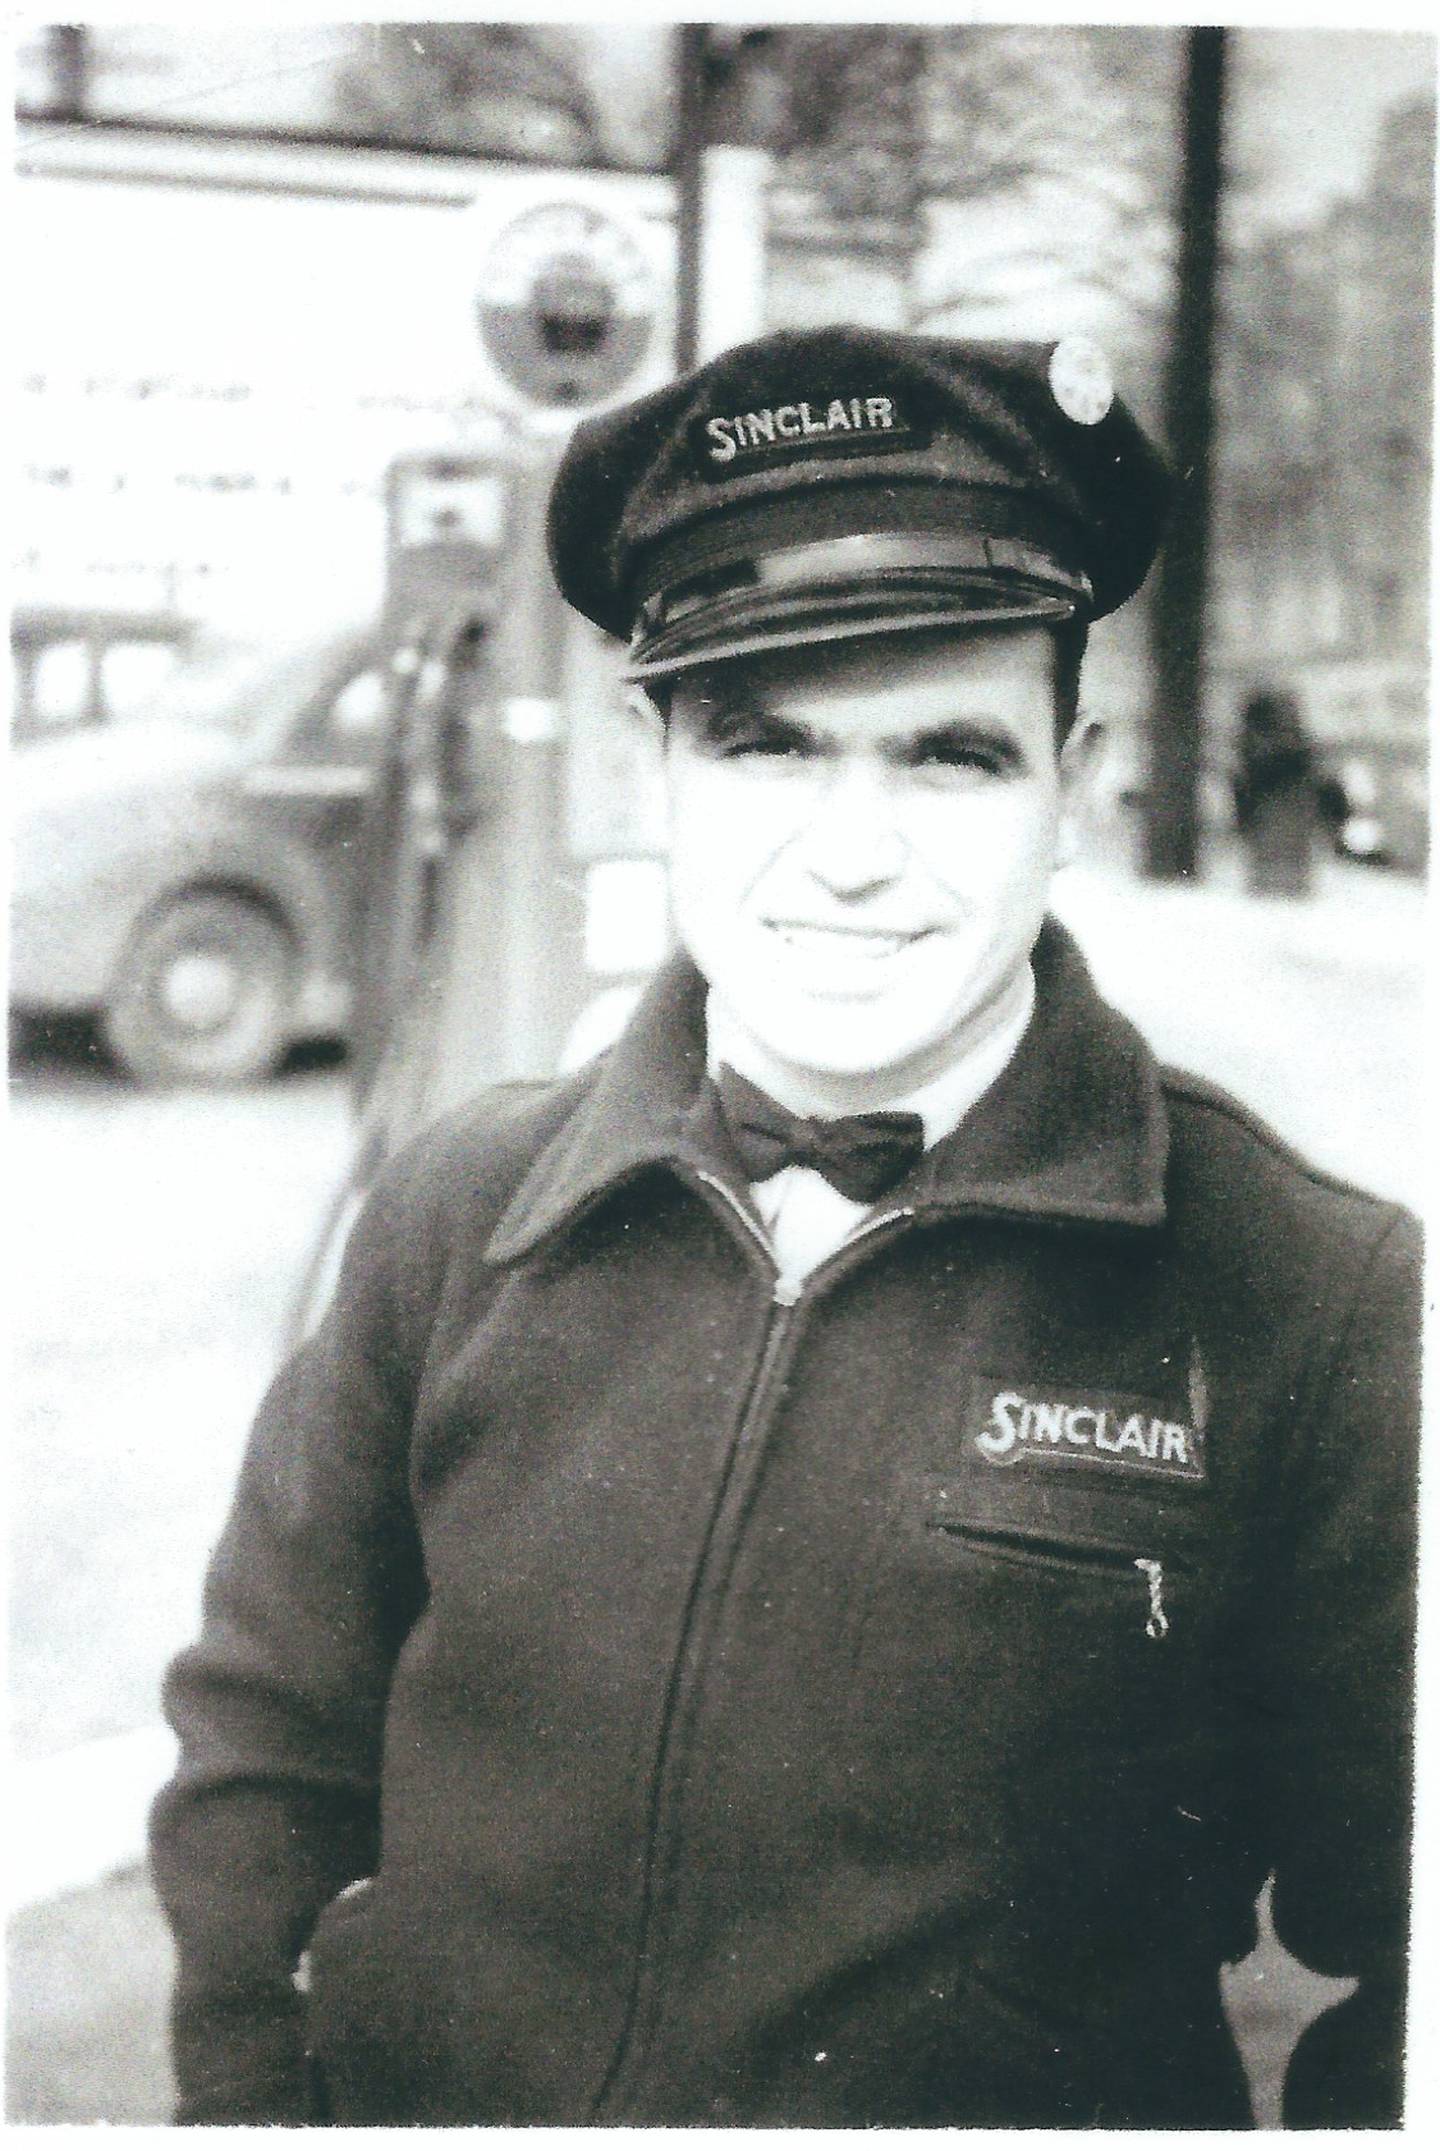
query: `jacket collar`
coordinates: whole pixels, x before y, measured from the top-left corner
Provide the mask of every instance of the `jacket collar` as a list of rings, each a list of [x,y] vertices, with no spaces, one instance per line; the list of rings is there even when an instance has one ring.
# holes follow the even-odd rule
[[[1048,919],[1035,949],[1036,1010],[1014,1058],[957,1129],[929,1151],[894,1199],[920,1216],[1005,1215],[1130,1227],[1153,1227],[1163,1222],[1167,1128],[1158,1070],[1146,1043],[1128,1022],[1099,998],[1079,950],[1063,928]],[[676,956],[659,970],[621,1038],[597,1064],[588,1090],[524,1177],[489,1242],[486,1258],[499,1264],[517,1259],[572,1220],[607,1190],[655,1164],[735,1178],[735,1169],[708,1105],[705,1076],[704,983],[687,958]]]

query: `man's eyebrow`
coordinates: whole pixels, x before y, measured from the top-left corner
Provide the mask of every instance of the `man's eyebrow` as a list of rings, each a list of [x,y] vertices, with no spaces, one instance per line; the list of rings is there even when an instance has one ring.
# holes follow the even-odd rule
[[[805,721],[785,714],[767,705],[762,697],[737,694],[724,697],[705,697],[698,709],[699,726],[706,738],[722,744],[748,731],[758,731],[791,744],[822,745],[820,735]]]

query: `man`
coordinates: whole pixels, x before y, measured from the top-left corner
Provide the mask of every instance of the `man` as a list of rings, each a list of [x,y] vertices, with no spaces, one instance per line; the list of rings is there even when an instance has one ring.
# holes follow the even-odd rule
[[[1316,1173],[1209,1085],[1158,1071],[1140,1037],[1100,1000],[1045,901],[1094,745],[1076,707],[1085,625],[1135,591],[1157,546],[1168,483],[1089,348],[980,345],[831,330],[769,337],[577,432],[552,496],[552,560],[570,601],[618,634],[662,728],[677,956],[608,1055],[560,1084],[508,1090],[424,1135],[386,1171],[353,1238],[335,1308],[266,1402],[209,1584],[204,1632],[168,1684],[185,1755],[155,1814],[155,1868],[180,1944],[175,2039],[184,2117],[203,2121],[1233,2126],[1251,2118],[1217,1975],[1254,1943],[1256,1895],[1272,1870],[1278,1931],[1306,1964],[1357,1984],[1307,2032],[1289,2074],[1292,2123],[1380,2123],[1397,2112],[1405,1932],[1416,1237],[1405,1213]]]

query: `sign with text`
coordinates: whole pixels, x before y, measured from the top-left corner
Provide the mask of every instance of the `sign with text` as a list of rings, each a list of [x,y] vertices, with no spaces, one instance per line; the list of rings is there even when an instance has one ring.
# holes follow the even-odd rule
[[[490,457],[504,453],[516,419],[476,345],[475,166],[457,160],[347,157],[336,151],[206,149],[154,139],[137,148],[90,132],[82,142],[41,137],[12,196],[21,450],[14,578],[15,601],[171,609],[228,624],[370,615],[382,601],[385,566],[385,473],[397,456],[443,452]],[[496,168],[480,175],[497,224],[521,216],[533,200],[532,175]],[[614,174],[616,200],[641,189],[657,259],[670,245],[663,182]],[[617,270],[606,271],[626,308],[628,287]]]

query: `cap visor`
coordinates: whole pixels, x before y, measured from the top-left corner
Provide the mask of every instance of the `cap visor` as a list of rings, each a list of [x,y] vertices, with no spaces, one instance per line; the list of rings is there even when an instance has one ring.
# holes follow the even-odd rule
[[[1079,608],[1074,600],[1055,592],[993,585],[948,593],[898,594],[890,598],[870,587],[863,593],[792,594],[781,601],[768,592],[746,592],[748,603],[735,598],[693,611],[634,645],[621,677],[632,683],[663,678],[737,658],[796,649],[828,642],[938,630],[988,627],[1032,621],[1041,624],[1071,619]]]

